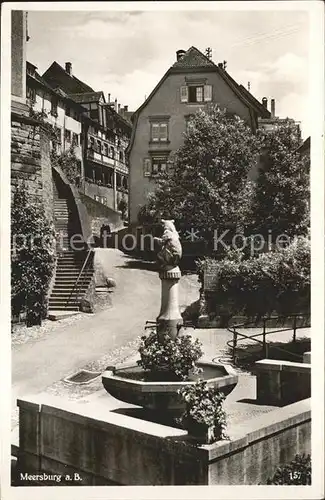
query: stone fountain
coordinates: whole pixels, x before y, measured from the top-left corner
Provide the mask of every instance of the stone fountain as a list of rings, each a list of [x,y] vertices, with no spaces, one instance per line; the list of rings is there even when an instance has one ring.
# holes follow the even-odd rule
[[[184,403],[177,391],[186,385],[193,384],[198,379],[198,375],[191,375],[187,381],[156,381],[148,379],[146,372],[136,362],[132,363],[126,363],[111,367],[104,372],[102,378],[103,385],[107,392],[118,400],[139,406],[151,411],[161,414],[175,415],[184,410]],[[182,274],[178,265],[182,256],[182,249],[178,233],[175,228],[173,220],[162,220],[164,230],[161,238],[154,238],[158,247],[157,258],[159,266],[159,277],[161,281],[161,305],[155,326],[159,341],[166,335],[170,336],[173,340],[181,333],[183,322],[179,306],[179,282]],[[238,378],[235,372],[230,366],[218,364],[211,362],[200,362],[196,365],[203,370],[201,377],[206,381],[208,386],[216,388],[226,395],[230,393],[237,384]]]

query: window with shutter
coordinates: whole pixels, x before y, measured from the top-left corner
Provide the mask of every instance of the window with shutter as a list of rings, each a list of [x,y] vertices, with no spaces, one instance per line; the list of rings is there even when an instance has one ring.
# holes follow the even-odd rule
[[[203,87],[199,86],[200,87],[196,87],[196,102],[203,102]]]
[[[159,134],[160,127],[158,123],[152,123],[151,126],[151,140],[155,142],[157,142],[159,141],[160,133]]]
[[[188,102],[188,87],[186,86],[181,86],[180,91],[180,96],[181,102]]]
[[[151,125],[151,138],[150,138],[152,142],[164,142],[168,141],[168,124],[165,122],[152,122]]]
[[[144,158],[144,166],[143,164],[144,171],[144,175],[145,177],[149,177],[151,174],[151,159],[149,158]]]
[[[207,102],[212,101],[212,85],[205,85],[204,88],[204,101],[206,101]]]
[[[167,141],[168,137],[168,133],[167,124],[165,123],[161,123],[159,129],[159,140],[162,141]]]

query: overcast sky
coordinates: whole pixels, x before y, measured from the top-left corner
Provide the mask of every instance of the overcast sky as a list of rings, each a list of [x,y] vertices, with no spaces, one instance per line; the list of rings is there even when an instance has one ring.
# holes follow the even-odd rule
[[[193,45],[203,52],[208,47],[212,47],[212,58],[215,63],[226,60],[228,72],[237,82],[247,86],[249,80],[252,94],[261,101],[263,96],[276,99],[276,115],[283,117],[289,116],[302,122],[303,136],[309,135],[308,114],[308,74],[309,20],[307,12],[299,11],[192,11],[170,11],[73,12],[29,11],[28,22],[30,39],[27,45],[27,59],[38,67],[41,75],[55,59],[62,67],[68,61],[72,62],[73,73],[96,90],[102,90],[123,105],[128,104],[131,111],[138,108],[170,66],[175,62],[177,49],[187,49]]]

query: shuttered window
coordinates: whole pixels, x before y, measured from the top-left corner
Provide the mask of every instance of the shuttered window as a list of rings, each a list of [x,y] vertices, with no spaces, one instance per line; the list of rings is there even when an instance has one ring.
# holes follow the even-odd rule
[[[187,86],[182,86],[180,89],[181,98],[181,102],[195,103],[208,102],[212,101],[212,85],[197,85],[191,84]]]
[[[204,88],[204,101],[207,102],[212,101],[212,85],[205,85]]]
[[[152,122],[151,125],[151,141],[154,142],[164,142],[168,141],[168,124],[165,122]]]
[[[188,102],[188,87],[186,86],[181,86],[180,89],[180,96],[181,102]]]
[[[143,168],[143,172],[145,177],[149,177],[151,174],[151,159],[149,158],[144,158]]]

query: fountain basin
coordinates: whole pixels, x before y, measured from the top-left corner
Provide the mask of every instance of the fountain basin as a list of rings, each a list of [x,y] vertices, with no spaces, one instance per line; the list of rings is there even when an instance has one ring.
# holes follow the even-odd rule
[[[231,366],[218,364],[210,362],[201,362],[197,363],[198,367],[203,369],[203,373],[199,375],[192,375],[188,381],[152,381],[148,380],[146,371],[134,362],[128,364],[118,365],[106,370],[102,376],[102,382],[105,389],[110,395],[121,401],[155,411],[182,412],[185,408],[185,404],[178,392],[178,390],[190,384],[194,384],[200,377],[207,382],[207,386],[215,388],[221,391],[227,396],[234,388],[238,381],[238,377],[235,371]]]

